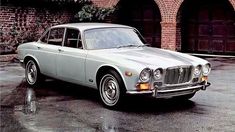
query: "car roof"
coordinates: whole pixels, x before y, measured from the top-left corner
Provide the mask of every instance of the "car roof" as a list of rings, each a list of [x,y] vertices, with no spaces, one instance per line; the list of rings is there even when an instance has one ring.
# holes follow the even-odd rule
[[[104,23],[67,23],[69,24],[64,24],[53,26],[51,27],[54,28],[65,27],[76,28],[80,30],[81,31],[87,30],[90,29],[99,28],[114,27],[120,27],[127,28],[131,28],[133,27],[118,24]]]

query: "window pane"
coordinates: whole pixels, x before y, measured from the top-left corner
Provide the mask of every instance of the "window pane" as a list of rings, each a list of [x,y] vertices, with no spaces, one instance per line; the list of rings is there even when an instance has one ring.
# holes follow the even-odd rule
[[[40,41],[44,43],[47,43],[48,36],[49,32],[47,30],[47,33],[42,37]]]
[[[79,31],[75,29],[67,29],[67,32],[64,46],[69,47],[77,48],[77,47],[79,40]]]
[[[63,38],[64,32],[64,28],[58,28],[54,29],[51,29],[49,38],[48,42],[49,44],[58,45],[62,45]]]
[[[141,46],[145,43],[144,42],[142,38],[134,29],[128,28],[102,28],[100,29],[94,29],[85,31],[85,37],[86,45],[88,49],[104,49],[121,47],[130,46]]]

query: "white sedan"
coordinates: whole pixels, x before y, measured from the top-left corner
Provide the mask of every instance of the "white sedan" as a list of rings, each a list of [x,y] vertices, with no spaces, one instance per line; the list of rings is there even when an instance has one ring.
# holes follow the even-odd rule
[[[37,42],[33,42],[22,44],[18,47],[18,54],[23,67],[25,67],[25,74],[28,85],[35,86],[41,82],[44,76],[47,76],[65,81],[93,88],[98,90],[103,104],[109,108],[113,108],[119,106],[127,94],[145,94],[157,98],[167,98],[176,97],[182,99],[188,99],[194,96],[197,91],[206,89],[210,84],[208,81],[208,75],[211,69],[211,64],[207,61],[196,57],[181,53],[147,46],[144,39],[136,29],[132,27],[122,25],[101,23],[73,23],[54,26],[45,31],[41,37]]]

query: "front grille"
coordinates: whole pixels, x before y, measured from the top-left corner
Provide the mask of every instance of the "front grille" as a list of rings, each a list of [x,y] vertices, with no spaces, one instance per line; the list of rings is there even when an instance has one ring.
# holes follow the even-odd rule
[[[175,67],[166,69],[166,73],[164,83],[167,84],[177,84],[189,82],[191,78],[192,70],[192,66],[185,66],[187,67],[183,66],[185,67]]]

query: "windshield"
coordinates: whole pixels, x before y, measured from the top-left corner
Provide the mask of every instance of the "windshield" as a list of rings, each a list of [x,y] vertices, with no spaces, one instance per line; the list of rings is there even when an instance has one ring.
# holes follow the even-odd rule
[[[135,47],[144,46],[144,41],[143,39],[134,29],[130,28],[103,28],[99,29],[94,29],[88,30],[84,32],[85,41],[86,43],[87,49],[105,49],[114,48],[131,47]]]

